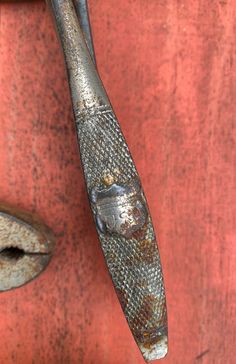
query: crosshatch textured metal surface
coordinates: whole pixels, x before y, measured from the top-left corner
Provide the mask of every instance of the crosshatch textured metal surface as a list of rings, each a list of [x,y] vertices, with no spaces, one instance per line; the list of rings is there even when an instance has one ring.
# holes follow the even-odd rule
[[[157,232],[167,292],[171,345],[167,358],[159,364],[235,364],[235,270],[236,233],[235,172],[236,143],[232,142],[235,135],[236,94],[235,33],[236,11],[235,1],[190,0],[180,1],[134,1],[89,0],[99,68],[110,97],[116,103],[116,112],[123,118],[125,135],[130,140],[135,137],[139,142],[133,143],[132,150],[137,157],[139,173],[150,175],[145,181],[149,196],[155,195],[158,188],[158,206],[152,200],[152,218],[160,216]],[[58,244],[55,256],[47,269],[37,280],[18,290],[1,295],[0,306],[1,364],[63,363],[96,364],[144,364],[120,315],[98,247],[90,230],[90,219],[87,208],[73,131],[68,122],[71,104],[64,75],[64,66],[52,22],[43,1],[8,3],[1,2],[0,106],[1,198],[5,201],[36,211],[57,234]],[[150,153],[150,166],[146,165],[146,158]]]
[[[102,233],[97,226],[99,236],[104,254],[117,294],[132,332],[146,360],[151,360],[163,356],[167,348],[167,321],[165,295],[159,254],[152,223],[148,212],[145,224],[128,238],[114,233]],[[132,181],[138,179],[138,175],[123,135],[115,116],[110,106],[102,106],[98,108],[75,113],[82,162],[89,195],[96,188],[106,188],[107,180],[120,185],[127,185]],[[143,202],[146,206],[146,199],[141,191]],[[92,209],[96,219],[96,212],[92,203]]]

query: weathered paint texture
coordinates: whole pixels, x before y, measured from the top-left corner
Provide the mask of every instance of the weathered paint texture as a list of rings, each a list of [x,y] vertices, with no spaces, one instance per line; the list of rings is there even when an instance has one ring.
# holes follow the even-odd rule
[[[236,184],[235,168],[236,162],[235,139],[236,91],[236,1],[162,0],[92,0],[89,1],[98,67],[136,163],[149,204],[158,238],[167,294],[169,329],[169,353],[163,364],[205,363],[210,364],[234,364],[236,332],[235,328],[236,288],[235,282],[236,260],[235,228]],[[0,294],[0,329],[1,341],[0,362],[4,364],[94,364],[142,364],[143,360],[125,321],[104,262],[88,203],[80,164],[66,76],[61,52],[50,15],[42,2],[0,4],[0,200],[36,213],[56,232],[57,244],[54,257],[45,272],[36,280],[24,287]]]

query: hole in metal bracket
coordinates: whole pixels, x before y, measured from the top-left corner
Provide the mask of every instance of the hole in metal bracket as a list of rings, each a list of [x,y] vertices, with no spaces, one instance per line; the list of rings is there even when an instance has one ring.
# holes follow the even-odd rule
[[[15,260],[15,261],[20,259],[25,255],[25,251],[24,250],[17,247],[8,247],[0,251],[0,258],[4,258],[10,260]]]

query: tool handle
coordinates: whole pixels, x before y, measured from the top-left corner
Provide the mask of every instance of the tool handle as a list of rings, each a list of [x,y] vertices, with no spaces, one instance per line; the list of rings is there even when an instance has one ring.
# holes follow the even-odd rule
[[[76,123],[79,141],[81,158],[90,201],[99,237],[106,262],[123,309],[131,330],[146,360],[159,358],[165,356],[167,349],[167,324],[165,294],[160,259],[152,223],[145,197],[143,193],[135,166],[116,118],[111,108],[107,106],[89,110],[85,113],[76,112]]]
[[[138,174],[118,122],[110,104],[109,100],[88,50],[71,0],[51,0],[52,9],[55,19],[65,58],[70,86],[81,157],[88,194],[104,256],[123,310],[135,339],[145,359],[152,360],[165,356],[167,349],[167,324],[165,294],[160,259],[152,223],[145,197],[142,190]]]

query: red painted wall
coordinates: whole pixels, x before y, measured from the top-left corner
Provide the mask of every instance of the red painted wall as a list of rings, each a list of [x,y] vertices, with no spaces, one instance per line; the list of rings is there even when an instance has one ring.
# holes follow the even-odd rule
[[[236,269],[235,228],[236,184],[235,122],[236,108],[236,4],[234,0],[185,0],[181,1],[169,0],[90,0],[90,8],[98,66],[141,176],[157,231],[164,272],[168,303],[170,343],[169,354],[163,363],[172,364],[206,363],[211,364],[235,364],[236,323],[235,319],[236,297],[235,273]],[[62,56],[48,11],[43,3],[23,3],[0,5],[0,172],[0,199],[38,213],[56,232],[57,244],[55,255],[48,269],[36,280],[23,288],[0,294],[0,333],[1,341],[0,364],[73,364],[139,364],[144,363],[129,331],[116,298],[100,249],[87,200],[80,164],[68,89]]]

